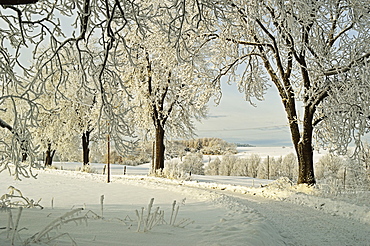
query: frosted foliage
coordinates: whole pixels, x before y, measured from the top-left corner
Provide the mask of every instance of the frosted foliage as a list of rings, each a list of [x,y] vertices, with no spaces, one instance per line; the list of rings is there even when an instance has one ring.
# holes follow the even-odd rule
[[[32,171],[32,168],[39,168],[38,164],[36,161],[36,154],[39,146],[33,144],[30,128],[34,127],[37,122],[33,118],[32,116],[37,109],[33,102],[20,98],[9,93],[7,96],[0,96],[1,109],[2,109],[1,115],[3,119],[0,118],[0,125],[4,128],[0,128],[2,136],[0,140],[0,172],[6,170],[17,179],[24,177],[30,177],[35,176]],[[19,103],[23,100],[25,103]],[[23,106],[17,106],[20,104]]]
[[[259,166],[261,162],[261,158],[260,156],[256,154],[252,154],[248,159],[248,172],[251,177],[257,177],[258,170],[258,166]]]
[[[322,187],[323,191],[331,193],[336,193],[340,192],[344,190],[358,190],[368,190],[370,182],[369,168],[365,159],[361,160],[355,160],[347,156],[337,156],[333,154],[329,153],[324,156],[317,162],[315,166],[317,177],[319,179],[319,183]]]
[[[193,174],[203,175],[204,173],[204,167],[202,156],[202,154],[198,153],[189,153],[183,158],[183,162],[176,159],[171,160],[166,162],[165,168],[163,169],[163,173],[165,177],[171,178],[182,179],[187,179]]]
[[[190,153],[185,156],[183,161],[182,162],[182,167],[184,172],[194,174],[200,175],[204,175],[204,170],[203,165],[204,167],[203,160],[203,155],[200,153],[196,153],[194,154]]]
[[[122,78],[126,83],[131,98],[130,103],[135,106],[132,111],[133,118],[135,118],[135,125],[137,132],[143,135],[153,134],[153,130],[159,127],[165,128],[168,137],[185,137],[194,135],[194,130],[193,119],[199,120],[205,116],[206,110],[205,104],[214,93],[214,86],[207,80],[205,80],[202,73],[194,63],[200,58],[195,55],[189,54],[187,57],[183,54],[182,58],[194,62],[180,61],[178,59],[177,48],[170,43],[164,31],[153,26],[154,32],[146,35],[145,37],[132,33],[133,36],[127,36],[127,44],[130,49],[126,59],[120,60],[125,68],[121,73]],[[187,33],[188,49],[193,45],[196,46],[196,38],[191,33]],[[130,54],[134,56],[130,58]]]
[[[226,155],[222,157],[221,165],[219,168],[219,175],[225,176],[229,176],[233,175],[235,171],[234,172],[236,165],[237,157],[236,157],[232,155]]]
[[[317,138],[321,144],[327,143],[330,139],[334,140],[329,145],[330,148],[335,150],[341,154],[345,154],[345,150],[341,147],[346,146],[351,142],[355,142],[359,146],[361,142],[361,136],[369,132],[370,120],[369,122],[370,108],[368,104],[370,101],[370,96],[368,93],[370,86],[369,82],[364,80],[369,74],[369,69],[366,65],[357,70],[353,69],[350,72],[355,74],[338,76],[334,80],[343,80],[348,82],[345,84],[341,84],[337,87],[332,88],[330,92],[331,96],[326,99],[318,111],[322,116],[328,118],[319,125]]]
[[[59,71],[45,80],[45,89],[47,93],[43,94],[36,100],[40,105],[44,105],[39,113],[39,127],[33,129],[34,140],[39,143],[43,152],[47,150],[49,144],[51,144],[51,149],[56,150],[59,155],[65,160],[76,157],[81,140],[82,134],[88,131],[91,132],[93,128],[96,128],[99,117],[99,107],[101,104],[94,92],[94,85],[90,76],[82,78],[78,66],[72,65],[78,63],[78,59],[75,52],[71,49],[65,57],[61,61],[64,68],[68,70],[69,75],[69,79],[64,85],[59,87],[57,93],[55,90],[58,79],[58,75],[63,71]],[[82,86],[90,86],[88,90]]]
[[[344,161],[342,157],[336,156],[332,154],[328,154],[324,156],[316,163],[316,175],[318,179],[333,179],[337,178],[339,170],[344,166]]]
[[[143,37],[158,30],[169,30],[162,35],[174,46],[177,59],[195,50],[186,51],[187,39],[181,33],[190,32],[198,26],[202,15],[198,4],[190,4],[183,8],[185,2],[177,1],[142,1],[138,2],[126,1],[87,1],[63,0],[59,2],[41,1],[33,4],[0,6],[0,110],[1,133],[3,137],[0,142],[1,158],[1,168],[11,170],[9,162],[16,166],[15,171],[16,176],[30,176],[29,167],[37,167],[33,157],[36,153],[29,133],[33,127],[37,127],[38,119],[48,115],[41,123],[49,127],[42,133],[38,133],[38,138],[45,142],[56,142],[55,137],[50,135],[53,130],[62,132],[67,126],[46,123],[67,117],[62,110],[69,102],[71,107],[82,112],[79,105],[86,103],[91,111],[91,95],[98,101],[94,106],[98,108],[97,127],[93,127],[102,135],[111,134],[111,138],[117,149],[127,149],[133,133],[128,122],[133,119],[128,116],[130,106],[127,103],[127,94],[126,87],[117,69],[121,68],[121,57],[133,56],[128,37],[138,35]],[[79,114],[78,119],[86,118],[75,125],[69,124],[73,129],[70,134],[89,129],[93,124],[90,118]],[[88,101],[78,100],[72,95],[67,95],[64,89],[69,88],[72,80],[79,85],[71,87]],[[41,97],[51,94],[56,111],[44,111],[45,101]],[[191,21],[185,21],[185,13],[191,13]],[[23,153],[28,155],[27,162],[21,162]],[[161,19],[167,12],[166,19]],[[188,24],[185,31],[184,23]],[[11,107],[9,101],[14,102]],[[44,134],[48,130],[48,137]],[[60,103],[60,99],[66,100]],[[65,145],[60,142],[59,146]]]
[[[286,177],[290,179],[291,180],[295,180],[295,179],[297,176],[298,169],[298,165],[296,156],[292,153],[291,153],[283,157],[280,169],[281,173],[280,174],[281,177]]]
[[[206,166],[205,173],[207,175],[219,175],[219,169],[221,164],[221,160],[217,157],[216,159],[212,161]]]
[[[300,140],[311,141],[300,138],[314,126],[318,143],[343,153],[351,140],[360,145],[360,137],[369,130],[369,69],[370,23],[369,0],[349,1],[284,1],[228,0],[216,28],[221,31],[210,34],[208,46],[212,55],[210,62],[212,66],[220,70],[217,80],[226,75],[229,81],[236,82],[248,101],[252,98],[262,99],[265,90],[269,84],[276,86],[287,113],[287,117],[290,123],[298,122],[296,126],[291,125],[292,134],[296,134],[293,139],[295,146]],[[299,100],[303,101],[302,114],[294,103]],[[307,125],[298,125],[304,121]]]

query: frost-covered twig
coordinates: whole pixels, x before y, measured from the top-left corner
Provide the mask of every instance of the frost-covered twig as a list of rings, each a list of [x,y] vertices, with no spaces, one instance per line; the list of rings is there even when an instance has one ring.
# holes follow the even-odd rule
[[[165,223],[164,216],[164,211],[159,209],[161,207],[157,207],[153,212],[152,209],[154,201],[154,197],[149,201],[148,210],[146,216],[144,216],[144,207],[141,208],[141,213],[137,210],[135,211],[136,213],[138,223],[137,232],[141,231],[145,232],[149,231],[156,226],[156,225]],[[175,200],[172,204],[172,208],[170,221],[169,225],[176,227],[182,227],[182,228],[194,222],[195,221],[190,221],[190,219],[182,219],[179,223],[175,224],[179,210],[179,205],[176,206],[176,202]]]
[[[144,216],[144,207],[141,208],[140,214],[138,210],[136,210],[136,214],[138,222],[137,232],[140,232],[141,228],[142,226],[143,228],[143,232],[145,232],[149,231],[155,226],[160,223],[164,221],[163,216],[164,218],[164,211],[160,211],[159,209],[161,208],[157,207],[154,212],[152,212],[153,202],[154,204],[154,198],[153,198],[149,201],[147,214],[148,215]]]
[[[56,229],[60,227],[64,224],[66,224],[70,222],[75,222],[75,223],[83,221],[87,223],[87,219],[86,215],[78,217],[73,217],[81,211],[84,209],[82,208],[76,208],[55,219],[40,231],[35,234],[24,242],[25,245],[29,245],[33,243],[45,242],[48,243],[62,236],[63,236],[67,235],[71,240],[72,241],[72,245],[76,245],[76,244],[72,238],[70,237],[68,233],[64,233],[52,238],[48,237],[49,232]]]
[[[18,189],[12,186],[9,186],[9,193],[5,194],[0,197],[0,208],[7,208],[18,207],[31,208],[38,207],[42,209],[44,208],[38,203],[41,201],[41,198],[36,202],[32,199],[23,196],[22,192]],[[13,198],[17,199],[21,199],[16,201],[12,200]]]

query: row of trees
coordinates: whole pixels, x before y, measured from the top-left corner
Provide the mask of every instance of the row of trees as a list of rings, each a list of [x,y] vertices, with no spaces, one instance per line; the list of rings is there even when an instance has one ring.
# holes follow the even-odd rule
[[[242,176],[263,179],[278,179],[282,177],[286,177],[293,181],[296,181],[298,168],[298,164],[296,156],[292,153],[288,154],[283,157],[262,157],[257,154],[252,154],[247,157],[238,157],[234,155],[224,155],[206,163],[201,153],[188,153],[182,160],[178,159],[174,159],[167,162],[164,171],[164,175],[171,178],[187,179],[193,174],[203,175]],[[370,170],[364,161],[355,161],[347,156],[338,156],[328,153],[320,158],[315,164],[316,176],[320,184],[324,186],[324,191],[333,192],[344,189],[365,190],[369,189],[370,179]]]
[[[271,157],[263,158],[257,154],[253,154],[246,158],[241,158],[231,155],[224,155],[221,159],[217,158],[208,164],[205,169],[205,174],[210,175],[235,176],[244,176],[256,178],[267,179],[277,179],[280,177],[286,177],[292,180],[295,180],[297,176],[297,157],[292,153],[282,157],[277,158]]]
[[[145,140],[155,140],[155,158],[152,170],[164,169],[165,137],[186,137],[194,132],[192,118],[201,119],[205,114],[205,104],[216,92],[216,102],[220,97],[220,80],[224,77],[237,84],[249,103],[254,98],[262,101],[265,90],[272,85],[277,88],[285,110],[298,161],[298,183],[315,184],[313,164],[313,144],[323,145],[343,154],[351,141],[361,148],[361,138],[369,129],[369,50],[370,0],[339,0],[303,1],[259,0],[191,1],[179,0],[153,1],[65,0],[55,2],[33,1],[1,2],[0,11],[1,36],[0,41],[0,103],[1,107],[0,124],[5,136],[1,141],[1,167],[10,170],[9,163],[16,165],[15,174],[28,176],[35,164],[36,141],[33,132],[39,125],[50,127],[47,136],[40,137],[52,156],[54,146],[63,145],[61,135],[55,140],[51,135],[66,127],[65,132],[76,131],[82,140],[86,155],[91,134],[99,138],[109,136],[115,147],[122,152],[129,152],[136,135]],[[298,107],[297,101],[303,101],[303,108]],[[71,113],[64,116],[63,110]]]

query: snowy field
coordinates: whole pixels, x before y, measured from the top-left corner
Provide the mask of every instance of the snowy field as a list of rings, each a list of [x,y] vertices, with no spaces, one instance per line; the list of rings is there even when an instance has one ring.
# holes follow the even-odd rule
[[[7,193],[10,185],[22,191],[23,196],[36,201],[43,199],[38,203],[44,207],[23,209],[16,232],[15,233],[18,209],[12,209],[14,225],[8,225],[9,213],[5,211],[0,212],[0,245],[11,245],[11,240],[16,245],[23,245],[28,239],[29,245],[116,245],[200,245],[204,246],[245,245],[370,245],[370,209],[369,204],[361,200],[361,195],[356,201],[348,202],[318,196],[315,189],[302,186],[291,186],[286,180],[270,181],[238,177],[204,176],[195,176],[189,181],[182,181],[147,177],[148,165],[127,168],[128,175],[123,175],[123,166],[113,165],[111,183],[106,183],[106,175],[101,175],[101,165],[94,164],[97,171],[95,174],[63,170],[39,170],[37,179],[26,179],[16,181],[5,172],[0,174],[0,195]],[[76,169],[77,163],[61,163],[64,169]],[[68,217],[62,215],[79,208],[83,209]],[[149,211],[149,201],[154,197],[154,204]],[[174,200],[176,204],[173,209]]]

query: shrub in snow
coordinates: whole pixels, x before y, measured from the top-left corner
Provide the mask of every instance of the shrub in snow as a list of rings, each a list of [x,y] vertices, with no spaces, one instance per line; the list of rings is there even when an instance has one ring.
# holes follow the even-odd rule
[[[184,173],[188,173],[202,175],[204,174],[204,168],[203,159],[203,155],[200,153],[190,153],[186,155],[180,165],[182,170]]]
[[[226,176],[230,176],[234,174],[235,174],[234,168],[236,165],[237,157],[236,157],[232,155],[226,155],[224,156],[223,156],[219,170],[219,175]]]
[[[173,160],[166,161],[165,166],[164,170],[163,168],[162,176],[166,177],[167,178],[176,179],[180,178],[184,176],[184,173],[182,172],[179,164],[181,162],[177,159],[173,159]],[[162,175],[158,175],[156,176],[160,176]]]
[[[88,164],[87,165],[83,165],[83,166],[78,168],[78,171],[89,173],[97,173],[96,169],[92,167]]]
[[[269,162],[268,165],[269,170],[268,170],[269,175],[269,179],[277,179],[282,176],[280,175],[281,171],[281,166],[283,158],[281,157],[276,158],[272,157],[267,158],[269,159],[266,158],[264,162],[267,167],[267,161]]]
[[[217,158],[209,163],[205,169],[205,174],[208,175],[219,175],[219,169],[221,165],[221,161],[217,156]]]
[[[338,171],[344,166],[344,162],[343,158],[334,155],[330,153],[329,153],[320,158],[320,160],[316,163],[315,168],[316,178],[320,180],[327,179],[333,179],[337,178],[338,174]]]
[[[180,160],[176,159],[170,160],[171,161],[166,161],[165,167],[163,170],[163,176],[168,177],[166,178],[187,179],[192,174],[196,174],[203,175],[204,173],[203,155],[199,153],[189,153],[184,157],[182,163]]]
[[[271,160],[267,160],[267,158],[265,159],[262,161],[262,159],[259,165],[258,164],[257,173],[257,178],[262,179],[267,179],[269,174],[267,173],[270,171],[266,170],[269,168],[270,163],[267,163]]]
[[[290,179],[291,180],[295,180],[298,175],[298,164],[297,157],[292,153],[291,153],[283,157],[283,159],[280,168],[281,174],[280,172],[280,177],[286,177]]]
[[[350,158],[346,158],[344,162],[344,164],[338,171],[338,173],[337,177],[341,179],[343,179],[343,184],[348,187],[352,188],[356,188],[364,190],[369,190],[370,181],[370,177],[367,169],[363,162],[361,162],[358,160],[354,160]]]
[[[194,222],[189,219],[183,219],[177,222],[177,218],[180,206],[177,204],[176,199],[172,204],[171,214],[169,222],[167,223],[164,218],[164,214],[165,214],[164,210],[160,210],[160,206],[153,209],[154,198],[151,198],[149,203],[146,212],[143,206],[140,210],[136,210],[137,221],[138,223],[137,232],[146,232],[151,230],[155,226],[161,224],[168,224],[177,227],[181,227],[183,228],[188,225]]]
[[[363,161],[347,157],[336,156],[333,154],[327,154],[320,159],[315,165],[316,171],[316,176],[323,192],[337,195],[345,190],[351,190],[355,192],[362,190],[368,190],[370,182],[366,167]]]

